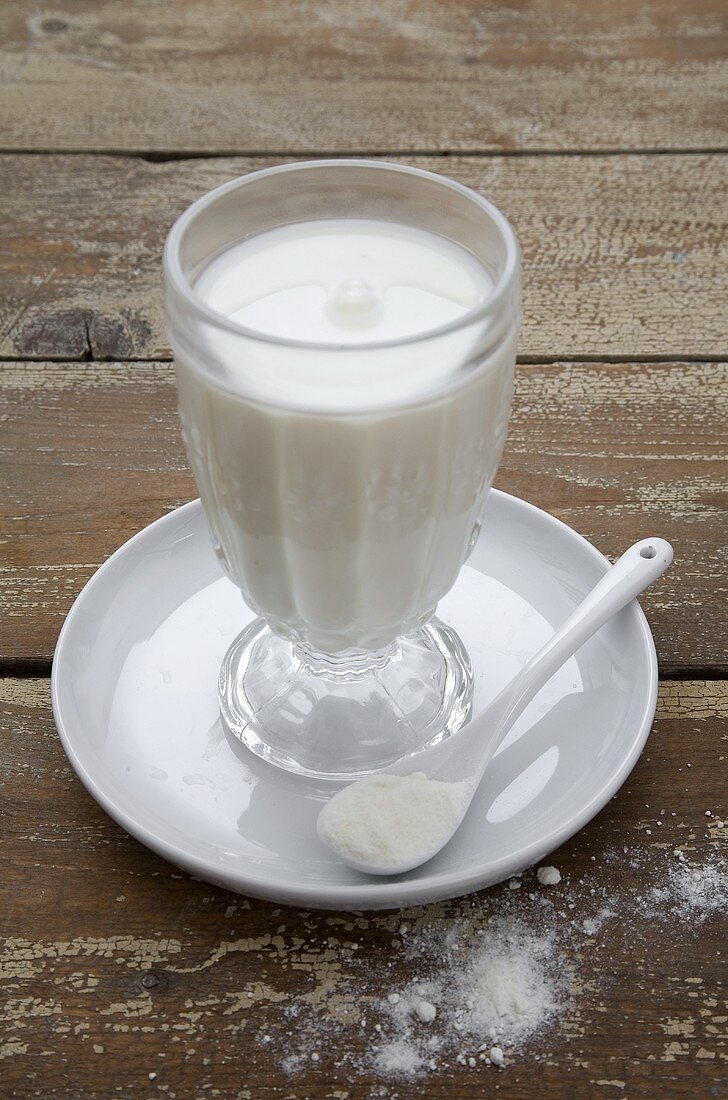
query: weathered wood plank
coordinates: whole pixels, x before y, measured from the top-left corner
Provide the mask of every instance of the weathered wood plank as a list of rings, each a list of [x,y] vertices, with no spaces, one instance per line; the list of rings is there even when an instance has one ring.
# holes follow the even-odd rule
[[[560,364],[519,367],[510,436],[497,484],[561,517],[612,556],[646,533],[665,535],[675,543],[677,559],[667,576],[644,596],[644,605],[655,634],[662,671],[726,668],[725,624],[722,603],[725,589],[724,514],[726,491],[725,407],[728,394],[724,365],[672,364]],[[14,659],[50,658],[63,617],[78,591],[100,562],[131,534],[196,493],[183,454],[176,416],[173,368],[165,363],[101,364],[24,364],[0,367],[0,456],[9,489],[0,504],[4,539],[0,545],[0,657]]]
[[[67,0],[45,11],[29,0],[8,6],[1,61],[4,78],[0,117],[4,145],[12,148],[49,149],[252,151],[359,150],[661,149],[715,147],[726,139],[721,62],[725,57],[725,7],[717,0],[647,0],[637,5],[626,0],[539,0],[526,4],[458,0],[454,2],[386,0],[354,5],[328,0],[304,4],[294,0],[234,3],[212,0],[173,4],[158,0],[132,0],[122,5],[109,0]]]
[[[652,738],[633,775],[597,819],[551,857],[564,876],[558,887],[540,888],[530,871],[517,892],[504,885],[449,904],[376,915],[299,912],[237,897],[183,875],[125,835],[94,803],[70,770],[52,725],[47,680],[0,681],[0,779],[3,783],[0,909],[3,940],[0,950],[0,1073],[7,1096],[102,1100],[110,1096],[204,1096],[256,1100],[283,1096],[305,1100],[368,1100],[372,1095],[460,1100],[494,1091],[507,1100],[628,1097],[632,1100],[722,1095],[725,1087],[725,1010],[720,997],[725,935],[713,893],[711,915],[681,895],[683,867],[710,868],[725,891],[724,835],[717,816],[723,791],[721,725],[728,712],[728,684],[711,681],[662,685]],[[455,1046],[437,1054],[437,1068],[420,1081],[391,1080],[370,1063],[374,1048],[390,1031],[386,996],[442,966],[421,942],[464,924],[491,937],[503,917],[514,919],[525,936],[546,931],[558,940],[560,957],[546,972],[570,974],[570,992],[554,1023],[508,1055],[505,1071],[457,1064]],[[459,933],[464,968],[475,938]]]
[[[488,195],[511,218],[522,244],[524,271],[524,329],[519,349],[524,356],[558,358],[587,355],[626,359],[642,356],[693,358],[727,354],[723,304],[728,296],[728,245],[723,162],[716,156],[640,157],[410,158],[410,163],[448,174]],[[25,358],[156,358],[170,355],[163,324],[160,264],[164,238],[176,215],[204,191],[268,161],[244,159],[198,160],[155,164],[125,157],[7,157],[0,159],[8,214],[0,231],[0,354]]]

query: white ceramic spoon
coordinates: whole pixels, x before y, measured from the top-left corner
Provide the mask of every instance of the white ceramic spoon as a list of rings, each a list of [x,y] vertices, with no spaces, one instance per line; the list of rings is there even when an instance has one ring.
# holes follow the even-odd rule
[[[674,557],[671,545],[662,538],[649,538],[636,543],[622,555],[555,634],[485,709],[456,735],[431,748],[399,760],[385,770],[348,785],[331,798],[318,816],[319,838],[352,867],[373,875],[401,874],[429,860],[447,844],[461,824],[485,772],[496,751],[518,717],[545,683],[595,632],[666,570]]]

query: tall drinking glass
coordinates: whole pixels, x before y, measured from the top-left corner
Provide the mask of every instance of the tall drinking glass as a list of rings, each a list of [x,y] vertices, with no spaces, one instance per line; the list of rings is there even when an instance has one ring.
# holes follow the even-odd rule
[[[220,564],[259,618],[234,639],[219,673],[220,709],[226,728],[253,752],[288,771],[326,778],[357,777],[455,733],[469,716],[473,678],[468,656],[454,631],[434,616],[438,601],[450,590],[479,533],[485,502],[502,453],[509,412],[519,319],[519,259],[516,239],[505,218],[483,197],[443,176],[374,160],[324,160],[271,168],[231,181],[199,199],[176,221],[167,241],[164,263],[167,327],[176,362],[180,414],[186,447]]]

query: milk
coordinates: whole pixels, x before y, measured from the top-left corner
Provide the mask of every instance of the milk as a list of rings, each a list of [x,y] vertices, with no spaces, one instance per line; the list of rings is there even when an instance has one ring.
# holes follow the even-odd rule
[[[181,417],[188,454],[221,560],[247,602],[276,632],[326,654],[353,648],[378,649],[425,623],[454,581],[475,537],[504,443],[515,359],[516,317],[452,326],[488,299],[494,285],[484,266],[469,251],[436,234],[393,223],[349,219],[301,223],[271,230],[226,249],[199,272],[193,289],[208,307],[234,324],[209,327],[205,350],[195,362],[176,354]]]
[[[238,323],[272,336],[330,344],[378,342],[410,337],[454,320],[486,298],[493,284],[476,257],[454,243],[419,229],[391,223],[353,219],[299,224],[271,230],[227,250],[211,262],[196,280],[195,289],[208,305]]]

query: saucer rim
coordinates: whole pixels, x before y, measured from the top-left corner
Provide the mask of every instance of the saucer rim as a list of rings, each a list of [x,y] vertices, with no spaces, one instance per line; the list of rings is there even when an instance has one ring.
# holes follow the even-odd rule
[[[74,746],[73,732],[61,713],[60,690],[66,651],[71,644],[74,623],[104,575],[135,551],[137,544],[186,517],[202,511],[200,499],[194,499],[154,520],[117,548],[86,582],[71,606],[58,637],[51,668],[51,700],[53,716],[64,751],[83,786],[112,819],[137,840],[169,862],[202,879],[235,892],[278,903],[307,908],[354,910],[396,909],[458,897],[495,884],[536,863],[582,829],[620,789],[637,763],[648,737],[656,709],[658,686],[658,667],[653,635],[637,599],[624,610],[636,617],[639,633],[639,648],[646,650],[648,682],[644,711],[620,766],[607,777],[596,793],[561,828],[483,866],[468,873],[458,870],[428,875],[425,864],[424,873],[416,878],[369,879],[363,875],[360,884],[307,883],[305,879],[275,880],[241,866],[240,871],[222,867],[175,844],[163,834],[138,822],[105,790]],[[611,562],[595,547],[569,525],[535,505],[502,490],[492,489],[490,494],[502,499],[504,504],[554,528],[564,529],[570,536],[579,540],[605,573]]]

